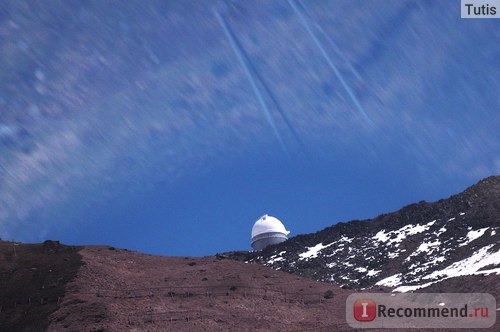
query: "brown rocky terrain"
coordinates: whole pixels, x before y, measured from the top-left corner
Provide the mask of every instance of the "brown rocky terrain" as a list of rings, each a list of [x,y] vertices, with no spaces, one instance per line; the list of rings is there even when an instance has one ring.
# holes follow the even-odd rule
[[[0,331],[39,331],[45,329],[49,324],[49,315],[59,308],[66,291],[65,287],[69,281],[74,279],[82,263],[81,256],[78,252],[82,247],[63,246],[54,241],[47,241],[42,244],[22,244],[10,242],[0,241]]]
[[[101,246],[78,248],[64,246],[52,241],[43,244],[29,245],[2,242],[0,267],[2,274],[0,330],[7,331],[69,330],[94,331],[158,330],[187,331],[205,330],[258,331],[280,330],[291,331],[346,330],[344,302],[349,292],[331,284],[317,282],[254,264],[247,264],[218,257],[193,258],[189,257],[160,257]]]
[[[51,315],[49,329],[57,330],[73,326],[84,326],[86,330],[160,330],[164,329],[180,331],[207,330],[295,330],[347,328],[341,319],[344,314],[343,303],[348,293],[333,285],[320,283],[253,264],[248,264],[212,257],[199,258],[181,257],[158,257],[105,247],[87,247],[80,251],[84,263],[75,280],[68,285],[68,294],[61,303],[61,309]],[[82,311],[78,316],[73,314]]]
[[[47,241],[42,244],[19,244],[1,241],[0,246],[0,274],[1,278],[0,297],[0,331],[246,331],[339,331],[350,330],[345,321],[345,300],[353,290],[342,289],[334,284],[314,281],[310,279],[279,271],[257,264],[240,262],[228,259],[221,255],[200,258],[186,257],[159,257],[106,246],[74,247],[62,245],[54,241]],[[433,291],[493,291],[498,288],[498,280],[490,277],[476,276],[474,280],[435,284]],[[498,321],[492,330],[500,328]],[[471,286],[465,289],[463,284]]]

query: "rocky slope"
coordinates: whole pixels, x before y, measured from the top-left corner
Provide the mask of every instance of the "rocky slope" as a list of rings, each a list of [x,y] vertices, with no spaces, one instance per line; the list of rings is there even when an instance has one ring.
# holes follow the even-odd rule
[[[49,315],[56,311],[61,303],[66,291],[66,285],[73,280],[82,264],[81,255],[77,252],[83,247],[64,246],[55,241],[47,241],[42,244],[24,244],[0,241],[0,331],[38,331],[46,329],[49,324]]]
[[[197,258],[189,257],[162,257],[137,253],[105,246],[80,247],[68,247],[51,240],[43,244],[26,245],[0,241],[0,331],[239,331],[326,331],[348,329],[345,319],[345,301],[350,292],[330,283],[323,283],[275,270],[256,264],[250,264],[214,257]]]
[[[267,248],[261,252],[241,253],[233,253],[228,256],[242,260],[261,263],[272,268],[323,281],[331,281],[350,288],[362,289],[386,287],[402,292],[418,290],[453,278],[481,276],[496,276],[494,280],[499,280],[500,268],[500,176],[493,176],[483,180],[459,194],[433,203],[421,202],[407,206],[396,212],[381,215],[373,219],[340,223],[313,234],[301,235],[294,237],[283,243]]]

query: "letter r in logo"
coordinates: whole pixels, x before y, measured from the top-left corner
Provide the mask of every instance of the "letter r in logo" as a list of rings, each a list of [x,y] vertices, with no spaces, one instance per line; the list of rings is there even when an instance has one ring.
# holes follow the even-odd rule
[[[364,322],[365,321],[372,321],[375,319],[376,315],[376,305],[374,301],[366,299],[359,299],[354,302],[353,309],[353,314],[354,318],[358,321]]]

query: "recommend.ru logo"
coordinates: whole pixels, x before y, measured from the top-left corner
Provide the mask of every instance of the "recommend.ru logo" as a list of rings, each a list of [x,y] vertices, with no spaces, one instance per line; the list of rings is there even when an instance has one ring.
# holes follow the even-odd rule
[[[359,299],[354,302],[353,307],[353,317],[358,321],[364,322],[365,321],[372,321],[375,319],[376,315],[376,305],[374,301],[367,299]]]
[[[348,297],[346,303],[346,320],[351,327],[358,328],[489,328],[496,322],[496,300],[492,295],[484,293],[368,293],[355,293]]]

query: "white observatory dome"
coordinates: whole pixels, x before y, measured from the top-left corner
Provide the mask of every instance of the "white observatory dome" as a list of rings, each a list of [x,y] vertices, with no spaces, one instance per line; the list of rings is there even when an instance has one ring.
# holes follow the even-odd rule
[[[287,240],[287,236],[290,232],[286,230],[286,229],[282,222],[276,218],[266,214],[264,215],[256,221],[252,229],[251,235],[252,239],[252,246],[255,250],[259,250],[263,249],[269,245],[283,242]]]

